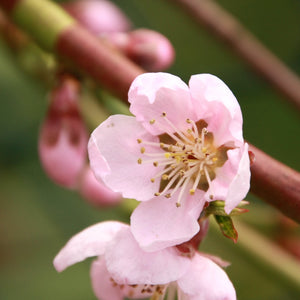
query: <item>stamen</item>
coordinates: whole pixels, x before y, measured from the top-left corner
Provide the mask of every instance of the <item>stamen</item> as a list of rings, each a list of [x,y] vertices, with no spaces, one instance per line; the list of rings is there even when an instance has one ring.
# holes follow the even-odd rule
[[[200,181],[201,177],[201,170],[200,168],[197,174],[197,176],[193,185],[192,189],[190,190],[190,194],[193,195],[194,195],[196,189]]]
[[[205,174],[209,187],[209,189],[213,188],[211,186],[211,180],[208,172],[206,167],[204,165],[204,169],[203,167]],[[213,195],[212,193],[209,197],[212,201],[213,199]]]

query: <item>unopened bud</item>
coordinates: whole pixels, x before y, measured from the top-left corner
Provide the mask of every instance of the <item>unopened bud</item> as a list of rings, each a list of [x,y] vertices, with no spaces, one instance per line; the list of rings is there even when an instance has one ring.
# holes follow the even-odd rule
[[[88,30],[94,34],[99,35],[104,33],[121,32],[125,32],[129,30],[131,26],[130,22],[123,12],[115,5],[112,2],[104,0],[79,0],[63,4],[64,9],[78,21],[83,26]]]
[[[40,159],[43,167],[48,176],[56,183],[69,188],[74,188],[77,184],[78,177],[86,160],[88,135],[87,131],[81,118],[77,101],[79,96],[79,86],[77,82],[69,78],[65,77],[60,80],[59,85],[53,90],[50,96],[50,105],[44,122],[41,128],[39,138],[39,143],[38,147]]]

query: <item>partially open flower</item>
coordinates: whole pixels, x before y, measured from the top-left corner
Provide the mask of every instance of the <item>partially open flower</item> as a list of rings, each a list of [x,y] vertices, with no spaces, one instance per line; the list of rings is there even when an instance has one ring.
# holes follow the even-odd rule
[[[168,299],[175,299],[177,293],[178,299],[187,300],[232,300],[236,299],[234,287],[223,270],[205,255],[197,253],[191,258],[182,255],[175,246],[154,252],[146,252],[141,249],[135,240],[128,225],[118,222],[108,221],[91,226],[73,237],[58,254],[54,260],[54,266],[58,271],[62,271],[69,266],[92,256],[98,256],[97,260],[93,262],[91,270],[92,285],[97,298],[103,300],[121,300],[127,297],[132,299],[152,297],[151,299],[162,300],[168,291]]]
[[[188,86],[177,77],[166,73],[147,73],[137,77],[132,84],[129,91],[130,110],[136,117],[118,115],[112,116],[105,121],[93,132],[89,142],[89,153],[91,166],[96,176],[103,181],[113,190],[128,198],[134,198],[142,202],[135,210],[131,217],[132,232],[141,246],[149,252],[185,242],[198,232],[199,228],[197,220],[206,201],[225,200],[225,210],[228,214],[245,196],[249,190],[250,174],[248,147],[242,136],[242,115],[238,102],[227,86],[218,78],[209,74],[192,75]]]
[[[38,147],[40,159],[43,167],[48,176],[56,183],[69,188],[74,188],[77,184],[78,177],[85,163],[87,152],[86,147],[88,140],[88,133],[81,117],[78,105],[79,89],[78,83],[68,77],[64,77],[60,81],[57,87],[55,87],[50,96],[50,103],[46,118],[41,128]]]

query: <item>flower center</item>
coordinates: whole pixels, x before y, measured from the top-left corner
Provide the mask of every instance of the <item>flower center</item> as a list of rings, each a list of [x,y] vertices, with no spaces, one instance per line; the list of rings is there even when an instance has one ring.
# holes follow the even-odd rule
[[[138,143],[141,144],[141,153],[145,156],[151,157],[151,159],[143,160],[139,157],[138,164],[148,163],[152,163],[154,167],[160,167],[156,175],[151,180],[152,183],[159,179],[160,183],[159,191],[155,193],[155,196],[163,195],[168,198],[172,197],[180,189],[176,205],[179,207],[183,196],[188,189],[190,195],[194,195],[197,189],[206,191],[211,187],[211,183],[216,176],[215,169],[222,166],[227,159],[227,152],[230,148],[223,145],[217,148],[213,145],[213,133],[207,130],[207,124],[203,119],[196,122],[188,118],[186,122],[189,126],[183,131],[179,130],[167,117],[166,113],[162,113],[162,117],[168,126],[172,128],[172,133],[168,132],[159,136],[159,143],[149,142],[138,139]],[[146,149],[147,145],[157,148],[157,152],[147,153]],[[210,189],[211,194],[209,196],[212,201],[214,198],[213,191]],[[154,124],[156,120],[151,120],[149,124]]]

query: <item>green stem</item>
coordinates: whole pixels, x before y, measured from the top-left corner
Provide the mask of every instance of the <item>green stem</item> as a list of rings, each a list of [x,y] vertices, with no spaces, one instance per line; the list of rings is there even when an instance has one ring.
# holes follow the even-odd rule
[[[50,1],[44,0],[23,0],[19,1],[13,10],[12,17],[16,23],[24,29],[38,42],[40,46],[49,51],[53,51],[54,50],[57,39],[61,32],[65,30],[75,24],[75,20],[65,13],[63,9],[58,6]]]

